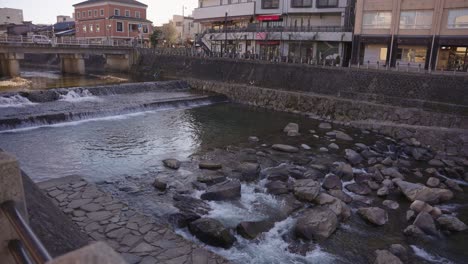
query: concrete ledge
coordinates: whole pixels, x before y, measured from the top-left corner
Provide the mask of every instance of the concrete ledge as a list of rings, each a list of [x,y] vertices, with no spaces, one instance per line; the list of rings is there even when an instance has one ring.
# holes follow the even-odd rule
[[[102,242],[98,242],[93,244],[73,252],[67,254],[51,261],[45,264],[108,264],[127,264],[127,262],[122,259],[111,247]]]

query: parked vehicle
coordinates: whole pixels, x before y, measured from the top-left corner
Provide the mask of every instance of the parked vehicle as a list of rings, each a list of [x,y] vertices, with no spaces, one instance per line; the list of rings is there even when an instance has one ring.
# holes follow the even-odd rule
[[[33,35],[32,38],[32,42],[36,44],[51,44],[52,42],[47,36],[41,35]]]

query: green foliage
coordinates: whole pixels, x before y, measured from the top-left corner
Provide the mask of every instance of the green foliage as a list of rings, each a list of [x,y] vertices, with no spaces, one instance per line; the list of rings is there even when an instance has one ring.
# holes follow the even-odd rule
[[[152,46],[155,47],[158,45],[162,35],[162,31],[158,28],[154,28],[153,32],[150,37],[150,41]]]

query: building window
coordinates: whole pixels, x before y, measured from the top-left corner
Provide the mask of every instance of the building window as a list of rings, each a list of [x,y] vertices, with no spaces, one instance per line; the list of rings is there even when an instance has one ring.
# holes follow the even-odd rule
[[[90,17],[91,19],[92,15],[92,11],[90,9],[88,12],[88,17]]]
[[[98,17],[98,10],[94,10],[94,17]]]
[[[123,22],[117,22],[116,27],[117,25],[116,30],[118,32],[124,32]]]
[[[178,21],[180,22],[176,22],[176,27],[182,27],[182,22]]]
[[[291,7],[296,8],[308,7],[312,7],[312,0],[292,0],[291,3]]]
[[[114,15],[116,16],[120,16],[120,9],[114,9]]]
[[[433,11],[402,11],[400,17],[400,29],[430,29],[432,24]]]
[[[79,18],[81,17],[81,13],[79,12],[76,13],[76,18],[80,19]]]
[[[317,8],[333,8],[338,7],[338,0],[317,0]]]
[[[139,11],[135,11],[135,17],[137,18],[141,18],[140,12]]]
[[[96,24],[95,27],[96,32],[100,32],[100,25],[98,24]]]
[[[452,10],[449,10],[448,17],[448,23],[447,25],[449,29],[451,29],[468,28],[468,9],[456,9]]]
[[[412,46],[400,46],[397,51],[397,60],[407,63],[412,63],[424,65],[426,61],[427,49],[426,47]]]
[[[143,33],[147,34],[148,32],[149,34],[148,26],[149,25],[143,25]]]
[[[279,8],[279,0],[262,0],[262,8],[265,9],[275,9]]]
[[[104,16],[104,9],[100,9],[100,16]]]
[[[126,17],[130,17],[130,11],[129,10],[125,10],[125,15]]]
[[[87,28],[86,25],[83,25],[82,29],[85,34],[87,32]]]
[[[89,26],[89,32],[93,32],[93,26],[91,23]]]
[[[86,12],[84,10],[82,13],[82,17],[85,18],[86,16]]]
[[[363,29],[390,29],[392,17],[392,13],[390,12],[365,12],[363,18]]]

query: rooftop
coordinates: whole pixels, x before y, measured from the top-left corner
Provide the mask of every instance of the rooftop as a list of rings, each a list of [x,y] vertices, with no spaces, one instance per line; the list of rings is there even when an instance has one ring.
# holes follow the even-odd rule
[[[88,1],[81,2],[73,5],[74,7],[78,6],[91,4],[103,2],[116,2],[120,3],[136,5],[144,7],[147,7],[147,5],[137,1],[133,0],[86,0]]]

